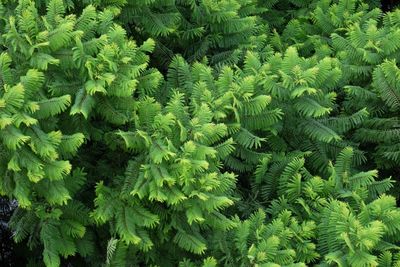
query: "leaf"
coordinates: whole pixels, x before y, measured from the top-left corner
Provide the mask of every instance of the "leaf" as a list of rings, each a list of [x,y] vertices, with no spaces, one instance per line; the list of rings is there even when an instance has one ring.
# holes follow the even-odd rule
[[[40,70],[46,71],[48,69],[48,65],[59,65],[60,61],[60,60],[55,58],[52,56],[48,54],[42,53],[34,53],[30,61],[31,65],[36,68]]]
[[[197,234],[198,235],[193,235],[188,233],[181,230],[176,233],[176,234],[174,238],[174,242],[176,242],[181,248],[194,253],[197,254],[202,254],[206,251],[206,246],[204,238]]]
[[[7,108],[10,106],[18,109],[22,107],[24,103],[25,99],[25,90],[22,84],[20,83],[12,87],[7,88],[6,91],[3,96],[3,100],[5,103]]]
[[[143,42],[143,43],[139,48],[140,50],[144,52],[148,52],[150,53],[154,50],[155,46],[155,41],[152,39],[150,38]]]
[[[16,150],[26,143],[31,139],[31,137],[23,134],[19,129],[13,126],[8,126],[2,131],[0,136],[4,143],[8,148],[12,150]]]
[[[69,174],[72,168],[72,165],[68,162],[70,161],[52,161],[54,162],[49,162],[45,165],[44,166],[44,170],[46,174],[46,175],[49,179],[54,181],[61,180],[67,175]]]
[[[89,115],[95,104],[95,101],[93,97],[87,94],[84,88],[82,88],[77,92],[74,104],[71,108],[70,114],[73,115],[77,114],[81,114],[86,118],[84,119],[88,119]]]
[[[43,252],[43,260],[46,266],[47,267],[59,267],[60,265],[60,258],[58,254],[53,251],[49,249],[44,249]]]
[[[59,150],[64,154],[76,154],[81,145],[83,144],[85,140],[85,136],[81,133],[76,133],[72,135],[63,135],[61,139],[61,141],[59,145]]]
[[[134,244],[138,244],[141,240],[136,231],[136,224],[140,219],[140,217],[137,217],[135,212],[131,207],[125,206],[127,207],[119,207],[118,211],[116,215],[116,227],[118,232],[121,237],[125,242]]]
[[[39,110],[36,111],[35,114],[38,118],[46,118],[54,116],[64,111],[70,106],[71,102],[71,96],[69,95],[63,95],[65,96],[51,98],[49,99],[38,101],[37,103],[39,106]]]
[[[104,89],[105,84],[104,81],[100,80],[95,80],[97,81],[91,80],[90,80],[85,83],[85,89],[88,94],[89,95],[93,95],[97,93],[107,94],[107,92],[105,88]]]

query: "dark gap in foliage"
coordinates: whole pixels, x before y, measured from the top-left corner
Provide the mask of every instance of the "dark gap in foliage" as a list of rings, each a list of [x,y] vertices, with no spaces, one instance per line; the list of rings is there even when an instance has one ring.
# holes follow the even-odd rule
[[[382,5],[382,10],[385,11],[389,11],[395,9],[393,8],[397,8],[400,3],[400,1],[398,0],[383,0],[381,1]]]
[[[0,197],[0,266],[5,267],[23,266],[26,264],[25,259],[20,252],[27,250],[20,248],[24,246],[16,245],[12,239],[12,234],[8,226],[9,221],[13,211],[16,207],[17,203],[6,198]]]

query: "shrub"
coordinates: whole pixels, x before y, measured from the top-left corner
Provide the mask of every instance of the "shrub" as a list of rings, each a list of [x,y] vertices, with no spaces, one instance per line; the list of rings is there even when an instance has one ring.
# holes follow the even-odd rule
[[[15,242],[26,244],[23,257],[28,258],[28,266],[226,266],[399,266],[400,211],[396,202],[397,193],[393,185],[398,178],[400,158],[399,133],[400,89],[398,82],[399,32],[399,10],[383,13],[378,1],[338,0],[271,1],[253,0],[196,1],[192,0],[144,1],[5,0],[0,3],[0,195],[19,203],[8,224]]]

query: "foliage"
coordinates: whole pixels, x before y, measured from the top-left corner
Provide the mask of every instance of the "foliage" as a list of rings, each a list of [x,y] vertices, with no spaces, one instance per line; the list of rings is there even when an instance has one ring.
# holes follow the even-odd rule
[[[395,202],[400,193],[393,184],[399,180],[400,148],[400,68],[400,10],[385,12],[378,1],[336,0],[267,1],[263,0],[106,0],[0,0],[0,195],[19,203],[7,224],[16,243],[20,243],[29,266],[204,266],[400,266],[400,210]]]

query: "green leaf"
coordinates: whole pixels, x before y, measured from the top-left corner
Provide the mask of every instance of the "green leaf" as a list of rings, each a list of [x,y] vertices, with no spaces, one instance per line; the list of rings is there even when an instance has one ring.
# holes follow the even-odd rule
[[[73,115],[77,114],[81,114],[86,118],[84,119],[88,119],[89,115],[95,104],[95,100],[94,100],[93,96],[86,94],[86,92],[84,88],[82,88],[77,92],[74,104],[71,108],[70,114]]]

